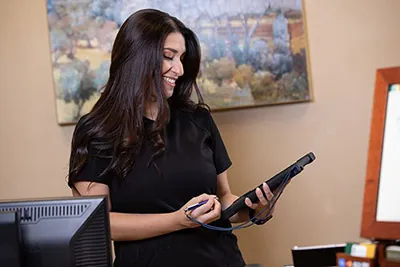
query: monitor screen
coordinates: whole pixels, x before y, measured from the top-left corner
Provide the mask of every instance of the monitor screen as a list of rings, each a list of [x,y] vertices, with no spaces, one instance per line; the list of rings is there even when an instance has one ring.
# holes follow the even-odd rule
[[[111,240],[109,226],[109,217],[107,203],[107,198],[104,196],[86,196],[84,197],[74,197],[28,200],[22,200],[0,201],[0,213],[5,214],[12,212],[17,211],[20,219],[19,223],[20,237],[20,243],[21,266],[25,267],[87,267],[91,266],[106,267],[112,267]]]
[[[10,211],[6,212],[0,212],[0,266],[15,267],[21,267],[21,249],[20,245],[21,243],[19,221],[20,221],[19,214],[14,211]]]
[[[337,266],[336,261],[336,253],[344,252],[346,244],[331,244],[327,245],[307,246],[300,247],[296,246],[292,248],[292,254],[293,262],[295,267],[328,267]]]

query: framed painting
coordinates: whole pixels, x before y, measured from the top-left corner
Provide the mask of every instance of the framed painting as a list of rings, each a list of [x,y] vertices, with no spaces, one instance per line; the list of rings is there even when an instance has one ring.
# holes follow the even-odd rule
[[[206,103],[211,107],[212,111],[310,101],[312,97],[304,10],[302,0],[254,0],[250,2],[243,0],[171,0],[167,1],[155,0],[47,0],[47,12],[53,71],[58,124],[73,124],[94,105],[102,88],[107,81],[110,62],[110,55],[114,39],[121,25],[130,14],[142,8],[154,8],[165,11],[181,20],[196,33],[202,48],[201,74],[198,78],[198,84]]]

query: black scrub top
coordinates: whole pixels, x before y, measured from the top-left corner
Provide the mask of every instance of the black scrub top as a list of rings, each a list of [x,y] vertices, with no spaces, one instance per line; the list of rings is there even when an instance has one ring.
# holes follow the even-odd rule
[[[145,138],[141,150],[135,158],[135,164],[124,180],[113,179],[112,175],[99,175],[108,165],[109,159],[96,156],[102,153],[89,146],[89,160],[78,175],[77,180],[82,181],[90,181],[107,184],[110,189],[111,212],[130,213],[167,213],[177,211],[192,198],[204,193],[217,195],[217,175],[225,171],[232,165],[222,139],[215,123],[209,111],[200,107],[196,111],[190,112],[172,109],[170,121],[165,129],[165,152],[150,165],[148,163],[155,150],[153,143]],[[202,267],[240,267],[245,265],[243,258],[237,244],[237,237],[231,232],[220,232],[201,227],[186,229],[147,239],[135,241],[115,241],[115,267],[169,266]],[[222,227],[231,227],[229,221],[220,220],[211,224]],[[149,129],[155,121],[143,117],[145,129]]]

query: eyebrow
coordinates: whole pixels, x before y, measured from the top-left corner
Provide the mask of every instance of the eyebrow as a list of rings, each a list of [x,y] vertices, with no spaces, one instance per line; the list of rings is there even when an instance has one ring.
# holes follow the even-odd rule
[[[168,50],[174,53],[178,53],[178,51],[172,48],[165,47],[165,48],[163,49]]]
[[[175,49],[167,47],[163,48],[166,50],[168,50],[176,54],[179,52]],[[185,54],[187,52],[185,51],[181,54]]]

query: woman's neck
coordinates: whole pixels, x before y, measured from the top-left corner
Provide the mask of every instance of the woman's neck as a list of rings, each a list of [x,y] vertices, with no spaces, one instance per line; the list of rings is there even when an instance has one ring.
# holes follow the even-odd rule
[[[158,113],[157,102],[146,102],[144,109],[144,116],[152,120],[156,120]]]

